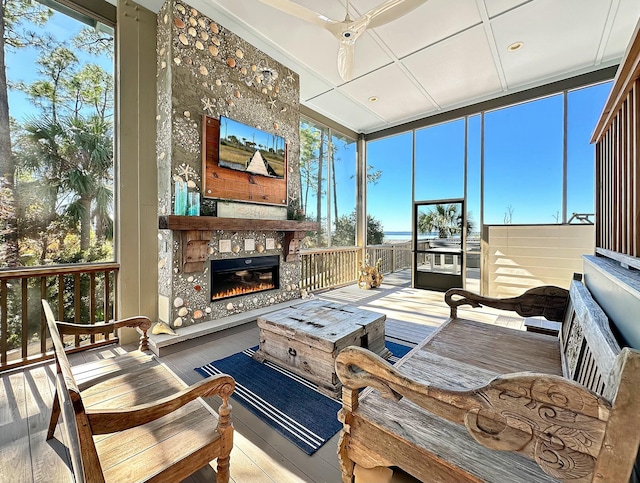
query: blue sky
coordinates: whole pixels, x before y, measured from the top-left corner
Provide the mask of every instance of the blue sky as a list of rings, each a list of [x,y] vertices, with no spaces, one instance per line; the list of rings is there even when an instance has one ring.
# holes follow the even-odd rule
[[[274,135],[257,128],[255,128],[226,117],[221,117],[221,136],[226,137],[230,135],[235,135],[240,141],[244,138],[262,146],[272,147],[274,138],[278,141],[277,146],[280,148],[284,148],[285,140],[280,136]]]
[[[563,101],[562,94],[485,113],[485,207],[484,224],[502,224],[511,206],[513,223],[556,223],[556,216],[562,217]],[[368,186],[367,206],[370,213],[381,222],[385,231],[411,231],[411,179],[412,134],[407,133],[367,143],[367,162],[383,173],[377,184]],[[594,147],[589,141],[611,86],[609,82],[569,92],[568,97],[568,185],[567,204],[568,218],[573,212],[594,213]],[[464,120],[457,120],[416,131],[416,200],[445,199],[464,197]],[[478,115],[469,118],[468,147],[468,211],[478,227],[480,219],[480,193],[481,121]]]
[[[38,49],[29,47],[20,49],[8,49],[6,55],[7,77],[10,82],[20,82],[31,83],[39,77],[38,73],[34,70],[39,53]],[[55,12],[46,25],[45,30],[60,41],[72,39],[86,25],[65,15]],[[38,112],[24,93],[11,89],[9,93],[9,103],[10,115],[20,121],[26,116]],[[106,72],[114,73],[113,61],[109,58],[92,56],[75,48],[74,52],[79,59],[81,63],[92,63],[100,65]]]

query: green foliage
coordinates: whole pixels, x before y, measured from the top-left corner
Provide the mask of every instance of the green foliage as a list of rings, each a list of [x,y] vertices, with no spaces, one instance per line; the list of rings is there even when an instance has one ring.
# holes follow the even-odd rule
[[[337,246],[355,246],[356,218],[355,209],[350,215],[344,215],[339,217],[335,223],[335,229],[332,238],[332,245]],[[366,243],[370,245],[383,244],[384,230],[380,221],[376,220],[372,215],[367,215],[367,239]]]
[[[48,226],[60,213],[73,225],[80,225],[80,251],[89,250],[92,222],[99,239],[110,239],[113,234],[113,223],[111,216],[113,197],[112,185],[113,181],[113,145],[110,122],[98,116],[85,117],[77,116],[55,121],[51,118],[32,120],[25,125],[20,144],[24,149],[18,152],[18,158],[21,166],[31,169],[37,180],[50,190],[49,203],[40,210],[43,216],[41,222]],[[33,205],[29,205],[28,200],[22,200],[23,210],[26,214]]]
[[[49,39],[27,29],[31,28],[44,26],[53,13],[52,10],[44,6],[38,2],[34,2],[30,0],[3,0],[1,4],[3,9],[4,27],[4,43],[11,48],[20,48],[30,45],[43,45]]]
[[[298,200],[291,200],[287,207],[287,219],[290,220],[302,221],[305,220],[305,216],[304,212],[300,206]]]
[[[335,229],[332,238],[332,245],[337,246],[355,246],[356,222],[356,215],[355,211],[348,215],[340,216],[335,222]]]
[[[85,51],[95,56],[105,56],[111,59],[114,59],[113,40],[113,35],[110,34],[103,29],[99,30],[91,28],[84,27],[72,41],[74,47]]]
[[[14,154],[20,176],[16,185],[21,261],[28,264],[46,264],[51,262],[53,252],[72,253],[71,258],[89,262],[84,256],[89,252],[92,240],[99,245],[113,238],[113,129],[112,120],[113,98],[113,80],[111,75],[95,64],[81,65],[75,53],[68,47],[57,41],[52,41],[41,53],[37,60],[39,78],[30,84],[19,84],[15,86],[26,93],[41,114],[26,119],[14,128]],[[67,235],[75,237],[70,244]]]
[[[375,219],[373,216],[369,215],[367,217],[367,245],[373,245],[382,244],[384,237],[384,229],[380,221]]]
[[[462,231],[463,218],[460,212],[460,205],[453,203],[447,205],[437,204],[426,213],[421,213],[418,219],[418,228],[421,233],[425,233],[437,231],[439,238],[447,238],[452,236],[459,235]],[[467,235],[473,230],[475,224],[471,217],[470,213],[467,213],[466,231]]]
[[[11,190],[7,188],[5,183],[0,180],[0,220],[6,220],[15,217],[14,204],[12,200],[13,196]],[[5,243],[0,243],[0,266],[5,266],[9,254],[7,254],[7,247]],[[3,239],[7,232],[7,230],[3,223],[0,223],[0,241]]]
[[[382,171],[379,169],[374,171],[374,166],[372,165],[367,165],[367,183],[376,184],[382,175]]]

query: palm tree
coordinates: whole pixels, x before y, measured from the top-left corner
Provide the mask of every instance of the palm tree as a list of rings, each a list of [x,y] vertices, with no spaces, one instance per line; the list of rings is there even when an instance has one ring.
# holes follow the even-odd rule
[[[95,224],[95,233],[99,240],[111,239],[113,235],[113,221],[111,217],[113,194],[111,187],[113,176],[113,149],[111,123],[97,115],[87,118],[75,116],[71,118],[55,121],[49,118],[32,120],[25,125],[25,141],[33,146],[23,162],[49,183],[56,188],[56,202],[60,202],[61,198],[70,198],[62,211],[80,227],[80,247],[83,251],[89,249],[92,220]]]
[[[62,180],[63,188],[73,193],[75,197],[74,201],[67,206],[67,211],[73,219],[80,223],[80,244],[81,250],[87,250],[90,245],[91,219],[96,219],[96,232],[102,239],[114,230],[110,214],[113,195],[110,185],[113,178],[113,148],[110,123],[96,116],[87,119],[79,117],[69,120],[67,124],[68,143],[65,150],[66,157],[73,163],[73,168],[66,172]]]
[[[441,204],[437,204],[426,213],[421,213],[418,220],[418,230],[422,233],[437,231],[439,238],[447,238],[456,234],[460,233],[461,217],[458,204],[451,204],[445,205]]]

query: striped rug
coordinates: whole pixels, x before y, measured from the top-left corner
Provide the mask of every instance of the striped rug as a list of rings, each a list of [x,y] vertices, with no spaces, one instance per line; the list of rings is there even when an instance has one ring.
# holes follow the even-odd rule
[[[337,419],[337,413],[341,406],[339,400],[333,399],[319,392],[316,385],[293,373],[270,362],[260,363],[252,358],[257,346],[194,369],[205,377],[223,373],[231,375],[236,381],[236,389],[232,398],[244,406],[251,412],[309,455],[314,453],[341,428],[341,424]],[[392,364],[409,351],[409,347],[387,341],[386,345],[393,355],[389,360]]]

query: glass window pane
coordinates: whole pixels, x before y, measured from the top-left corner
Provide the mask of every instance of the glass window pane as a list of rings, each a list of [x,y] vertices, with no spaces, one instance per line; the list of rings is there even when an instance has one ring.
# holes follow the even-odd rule
[[[355,234],[356,220],[356,151],[357,145],[356,141],[340,134],[333,133],[331,138],[332,144],[330,194],[330,199],[332,214],[332,223],[334,227],[332,238],[332,245],[339,246],[354,246],[356,242]]]
[[[1,132],[10,132],[10,139],[0,139],[0,145],[10,146],[12,157],[0,161],[9,174],[4,184],[2,206],[6,208],[0,216],[5,235],[2,242],[3,264],[29,266],[113,260],[114,213],[113,208],[114,147],[113,136],[114,74],[113,62],[114,54],[113,31],[80,15],[75,17],[87,20],[92,26],[35,2],[23,2],[23,12],[12,21],[11,34],[14,47],[6,48],[9,118],[3,115]]]
[[[433,200],[458,198],[463,196],[465,131],[465,119],[461,119],[421,129],[416,131],[415,200]]]
[[[411,240],[412,196],[412,132],[367,143],[367,203],[368,225],[367,244],[371,245],[375,244],[401,242]]]
[[[568,92],[567,175],[567,216],[569,220],[575,214],[580,215],[591,214],[595,212],[594,196],[595,188],[594,178],[595,158],[595,147],[590,143],[590,139],[607,97],[611,88],[611,82],[608,82]],[[593,215],[587,218],[595,222]],[[573,219],[577,221],[578,216]]]
[[[300,204],[307,220],[316,222],[320,224],[320,230],[306,237],[302,244],[304,248],[321,247],[327,247],[327,193],[326,189],[328,149],[328,130],[324,127],[309,120],[302,118],[300,130],[301,146],[300,165],[301,185]]]
[[[466,201],[467,219],[466,262],[466,289],[478,293],[480,292],[480,260],[481,256],[480,239],[480,209],[481,157],[481,115],[476,115],[468,118],[468,127],[467,140],[468,146],[467,159],[468,163],[467,172],[467,197]]]
[[[481,184],[481,115],[476,115],[468,118],[468,126],[467,143],[468,147],[467,158],[468,163],[467,170],[467,196],[466,200],[467,212],[468,240],[475,237],[479,239],[480,229],[480,200],[481,196],[480,192]]]
[[[485,147],[484,224],[507,224],[554,223],[561,222],[563,165],[563,95],[557,95],[487,113],[485,117]]]

